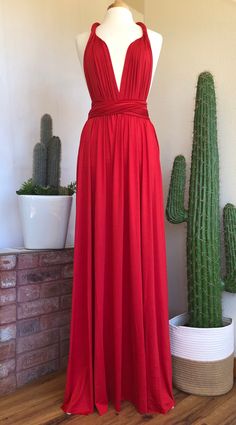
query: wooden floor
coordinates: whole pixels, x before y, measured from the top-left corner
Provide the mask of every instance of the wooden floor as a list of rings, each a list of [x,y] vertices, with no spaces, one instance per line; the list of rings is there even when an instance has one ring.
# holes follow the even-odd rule
[[[114,407],[110,405],[107,413],[100,417],[95,409],[94,414],[86,415],[74,415],[68,416],[61,410],[60,405],[62,404],[65,381],[65,373],[60,372],[48,375],[33,383],[29,383],[15,392],[0,398],[0,425],[53,425],[65,423],[71,424],[90,425],[111,425],[115,424],[122,425],[136,425],[144,423],[152,425],[154,424],[171,425],[236,425],[236,383],[231,391],[222,396],[212,397],[204,397],[189,395],[175,389],[174,391],[176,407],[164,415],[158,414],[147,417],[138,413],[131,403],[123,401],[120,413],[116,414]]]

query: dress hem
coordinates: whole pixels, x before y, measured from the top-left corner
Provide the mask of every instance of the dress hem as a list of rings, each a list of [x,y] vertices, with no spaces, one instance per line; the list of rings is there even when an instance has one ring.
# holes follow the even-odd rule
[[[108,404],[103,406],[102,408],[98,408],[96,404],[95,403],[94,408],[89,410],[77,409],[76,410],[72,409],[74,411],[67,411],[67,408],[65,404],[64,404],[59,407],[66,413],[84,415],[92,414],[96,412],[101,416],[108,412],[109,405]],[[153,410],[141,411],[133,401],[128,399],[125,399],[120,401],[127,401],[133,405],[137,411],[137,413],[144,414],[165,414],[169,411],[175,407],[175,402],[172,402],[167,408],[163,409]],[[118,408],[114,408],[114,402],[111,406],[115,409],[116,413],[120,413],[122,411],[122,407]]]

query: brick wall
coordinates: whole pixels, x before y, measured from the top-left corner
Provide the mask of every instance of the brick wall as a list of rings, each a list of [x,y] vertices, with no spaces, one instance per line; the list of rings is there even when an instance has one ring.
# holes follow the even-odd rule
[[[73,248],[67,248],[60,250],[33,251],[29,253],[0,254],[0,394],[6,394],[34,379],[57,370],[66,368],[68,358],[70,321],[71,315],[71,301],[73,266]]]

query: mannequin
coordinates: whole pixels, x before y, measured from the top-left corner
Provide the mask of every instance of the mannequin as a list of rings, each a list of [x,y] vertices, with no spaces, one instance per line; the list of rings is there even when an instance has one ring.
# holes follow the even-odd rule
[[[109,50],[115,76],[118,89],[120,89],[121,78],[126,54],[128,47],[135,39],[142,37],[142,29],[134,20],[128,5],[122,1],[116,1],[108,7],[104,18],[100,25],[96,29],[96,35],[105,41]],[[151,30],[147,29],[152,51],[153,61],[152,77],[150,87],[151,87],[162,45],[163,39],[161,34]],[[76,42],[76,46],[80,62],[83,69],[83,58],[85,49],[90,33],[91,32],[84,32],[77,35],[75,40]]]

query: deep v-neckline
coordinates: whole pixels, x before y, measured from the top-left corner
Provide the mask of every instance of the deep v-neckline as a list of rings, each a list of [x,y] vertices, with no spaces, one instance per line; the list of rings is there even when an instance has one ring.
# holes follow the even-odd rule
[[[110,51],[107,44],[103,39],[98,36],[96,32],[96,28],[100,25],[100,22],[96,21],[94,25],[95,25],[94,30],[94,34],[97,39],[102,42],[102,43],[105,47],[112,77],[113,79],[115,88],[118,95],[119,96],[121,95],[122,91],[123,83],[127,66],[128,64],[129,53],[131,49],[132,46],[137,42],[143,39],[145,35],[145,32],[144,23],[140,21],[134,22],[137,24],[141,27],[142,31],[142,35],[130,43],[126,51],[124,60],[123,65],[120,82],[120,89],[118,86],[113,65],[111,58]]]

